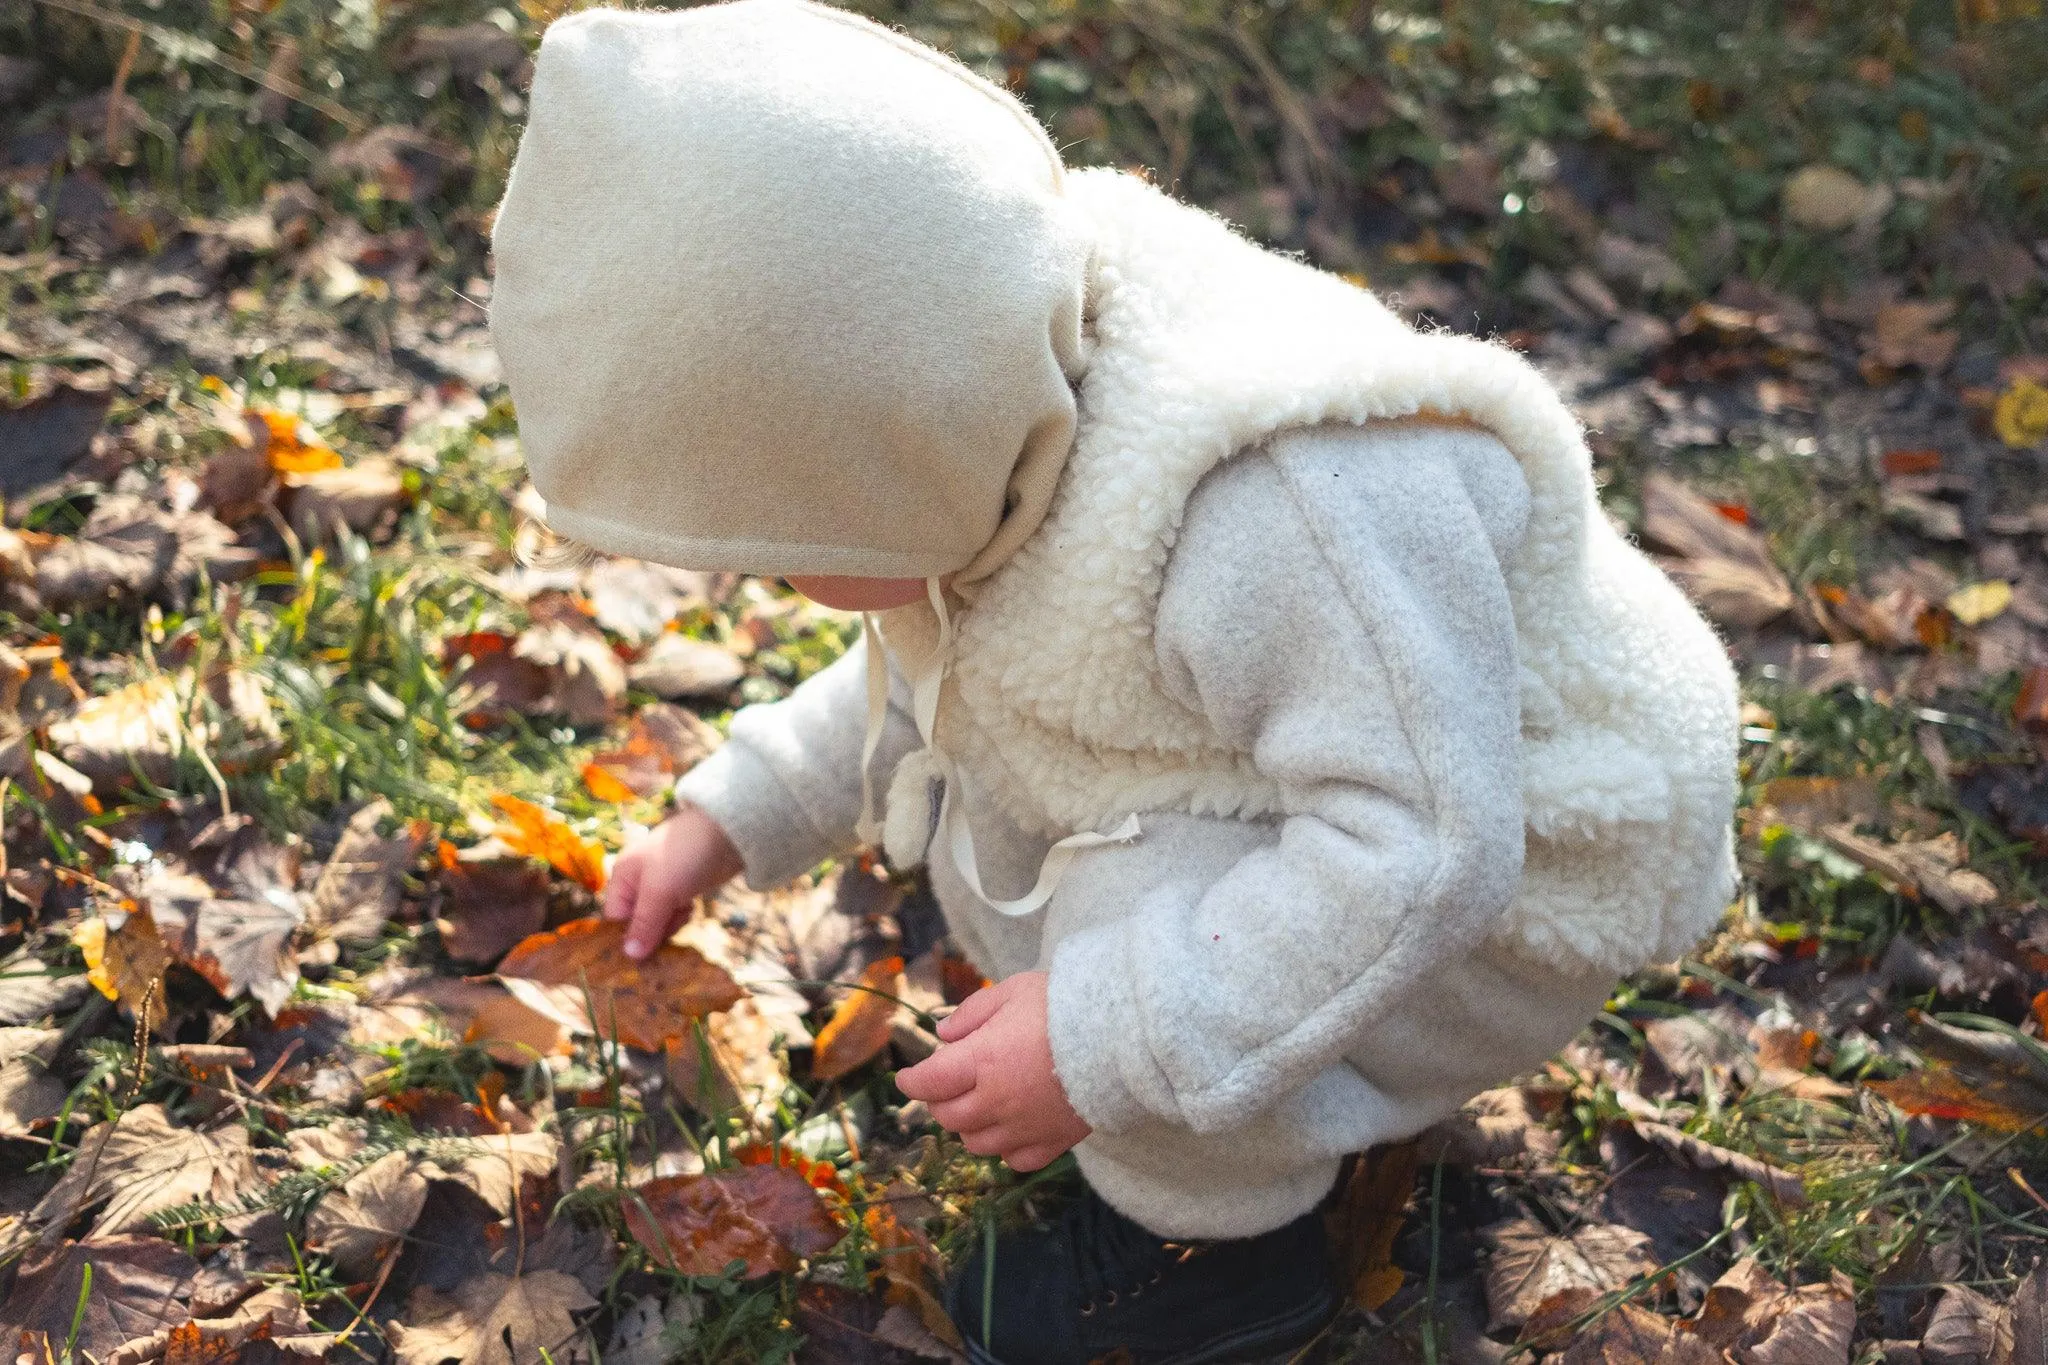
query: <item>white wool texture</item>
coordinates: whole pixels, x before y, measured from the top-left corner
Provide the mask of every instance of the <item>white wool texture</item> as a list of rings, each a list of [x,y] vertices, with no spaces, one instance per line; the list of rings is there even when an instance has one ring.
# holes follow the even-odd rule
[[[1549,963],[1622,972],[1679,955],[1716,923],[1732,895],[1737,696],[1733,671],[1718,637],[1664,575],[1613,530],[1598,505],[1588,452],[1576,421],[1537,371],[1502,345],[1409,329],[1364,290],[1247,242],[1224,223],[1125,174],[1096,169],[1069,174],[1067,195],[1095,227],[1094,353],[1081,387],[1081,428],[1046,520],[1007,565],[976,589],[958,624],[958,663],[941,705],[938,738],[1021,826],[1052,837],[1156,810],[1253,818],[1289,814],[1281,783],[1165,687],[1153,635],[1161,586],[1190,494],[1212,467],[1278,433],[1325,424],[1419,420],[1468,424],[1494,434],[1519,463],[1530,493],[1529,533],[1503,571],[1513,610],[1520,669],[1520,768],[1528,847],[1519,893],[1496,933]],[[884,616],[889,644],[916,659],[932,646],[937,622],[922,603]],[[1411,717],[1418,743],[1428,747],[1437,717],[1424,710]]]
[[[985,575],[1038,525],[1071,441],[1088,240],[1062,196],[1063,170],[1048,137],[1012,97],[941,54],[861,18],[800,0],[743,0],[673,13],[590,10],[552,24],[540,47],[527,126],[494,227],[496,270],[490,325],[516,405],[531,476],[555,531],[603,550],[697,569],[872,576]]]

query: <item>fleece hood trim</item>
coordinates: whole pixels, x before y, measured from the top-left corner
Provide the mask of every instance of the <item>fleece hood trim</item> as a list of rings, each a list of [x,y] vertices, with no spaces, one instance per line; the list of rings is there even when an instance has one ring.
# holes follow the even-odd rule
[[[497,265],[490,324],[518,410],[530,472],[555,530],[602,550],[698,569],[980,580],[1006,560],[1043,520],[1076,430],[1075,384],[1085,369],[1082,316],[1091,249],[1087,219],[1065,200],[1063,168],[1051,140],[1012,96],[941,54],[865,19],[802,0],[738,0],[674,13],[583,11],[549,28],[537,62],[530,117],[493,231]]]

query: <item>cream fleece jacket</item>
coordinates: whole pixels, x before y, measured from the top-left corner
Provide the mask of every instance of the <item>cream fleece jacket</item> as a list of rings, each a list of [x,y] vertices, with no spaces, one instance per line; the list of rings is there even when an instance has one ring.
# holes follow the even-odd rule
[[[1530,495],[1517,461],[1491,436],[1446,427],[1328,426],[1282,434],[1212,470],[1198,485],[1167,567],[1153,641],[1166,685],[1284,792],[1285,813],[1249,820],[1152,813],[1140,840],[1081,853],[1043,913],[1005,919],[968,891],[947,859],[932,861],[933,886],[961,947],[991,976],[1049,968],[1052,1045],[1061,1082],[1096,1133],[1076,1153],[1090,1182],[1115,1205],[1165,1237],[1249,1236],[1300,1215],[1327,1191],[1343,1154],[1409,1135],[1563,1046],[1602,1005],[1612,974],[1538,963],[1490,936],[1517,891],[1523,852],[1516,634],[1502,568],[1521,541]],[[864,659],[859,648],[779,703],[741,712],[726,747],[680,781],[677,793],[715,818],[742,851],[750,883],[770,886],[853,844],[864,711]],[[1027,888],[1049,844],[985,801],[969,804],[986,889],[999,898]],[[1382,647],[1395,634],[1407,659],[1421,659],[1436,725],[1421,744],[1395,697]],[[880,775],[918,744],[899,678],[878,763]]]

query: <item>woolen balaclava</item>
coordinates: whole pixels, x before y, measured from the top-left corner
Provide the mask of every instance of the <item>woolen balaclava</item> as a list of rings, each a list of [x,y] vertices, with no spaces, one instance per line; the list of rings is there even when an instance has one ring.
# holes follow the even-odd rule
[[[1062,167],[1050,139],[1014,98],[938,52],[861,18],[802,0],[741,0],[674,13],[585,11],[551,25],[540,47],[527,126],[494,227],[496,277],[489,321],[517,409],[527,461],[553,530],[602,550],[696,569],[975,580],[996,569],[1042,520],[1073,437],[1089,234],[1062,195]]]

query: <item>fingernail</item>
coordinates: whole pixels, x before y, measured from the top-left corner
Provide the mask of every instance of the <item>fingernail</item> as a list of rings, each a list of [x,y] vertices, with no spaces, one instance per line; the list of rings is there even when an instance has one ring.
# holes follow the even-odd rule
[[[629,939],[624,944],[625,954],[630,958],[640,958],[647,952],[646,945],[639,940]]]

